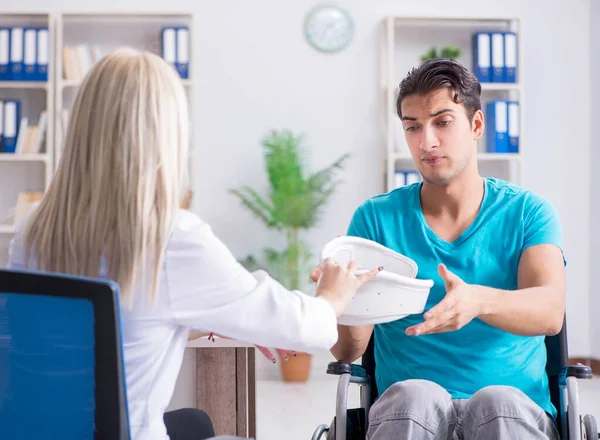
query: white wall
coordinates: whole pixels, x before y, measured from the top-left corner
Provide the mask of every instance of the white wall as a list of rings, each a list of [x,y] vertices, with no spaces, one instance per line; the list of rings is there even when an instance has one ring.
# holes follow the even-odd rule
[[[600,110],[598,106],[600,99],[600,85],[598,81],[600,77],[600,30],[597,26],[600,22],[600,1],[591,1],[590,25],[591,41],[590,49],[591,65],[591,75],[590,79],[591,89],[591,110],[590,115],[592,123],[590,127],[591,144],[590,153],[590,178],[591,182],[590,201],[591,214],[590,219],[590,281],[590,324],[591,346],[591,356],[596,359],[600,359],[600,320],[598,320],[598,311],[600,311],[600,295],[592,288],[599,283],[596,277],[600,270],[600,231],[598,227],[600,223],[600,176],[598,172],[597,165],[600,158],[600,152],[597,142],[600,128],[597,123],[600,117]]]
[[[380,137],[379,48],[379,21],[387,14],[490,15],[521,16],[524,21],[526,60],[526,186],[550,198],[559,210],[565,230],[565,248],[568,260],[568,302],[570,347],[572,356],[588,356],[590,351],[589,253],[590,143],[589,90],[590,0],[528,0],[484,1],[480,0],[409,2],[383,0],[367,2],[362,0],[340,1],[352,14],[356,23],[355,41],[347,52],[334,56],[324,56],[313,51],[303,39],[302,26],[303,16],[317,1],[238,0],[218,1],[180,0],[105,0],[101,3],[81,0],[56,0],[51,3],[55,11],[104,10],[110,11],[189,10],[197,12],[195,50],[196,112],[197,145],[201,150],[196,166],[194,209],[213,225],[216,232],[239,257],[268,243],[279,243],[280,239],[269,234],[228,193],[228,189],[244,184],[263,187],[266,183],[258,140],[270,128],[289,128],[297,132],[307,132],[311,155],[309,161],[313,167],[324,166],[345,152],[353,153],[353,159],[343,176],[345,182],[332,199],[322,225],[307,236],[315,247],[345,231],[351,212],[362,200],[379,192],[382,184],[382,142]],[[49,10],[48,0],[21,0],[17,3],[4,0],[4,9]]]

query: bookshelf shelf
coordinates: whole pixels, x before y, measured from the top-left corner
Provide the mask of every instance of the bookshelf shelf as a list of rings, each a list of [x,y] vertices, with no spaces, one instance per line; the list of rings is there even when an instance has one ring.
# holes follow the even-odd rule
[[[0,153],[0,162],[4,161],[7,162],[46,162],[50,160],[50,155],[42,153],[38,154],[22,154],[4,153]]]
[[[59,83],[59,87],[66,88],[74,88],[78,87],[81,83],[81,81],[77,80],[71,80],[63,79],[58,81]]]
[[[487,83],[483,82],[485,83],[481,83],[482,91],[487,91],[485,90],[494,91],[520,91],[522,86],[518,83]]]
[[[0,81],[0,89],[39,89],[46,90],[51,87],[48,82],[24,81]]]
[[[395,16],[386,18],[396,26],[410,27],[412,28],[419,27],[432,28],[430,27],[445,28],[471,28],[475,27],[480,28],[496,28],[500,24],[510,24],[519,20],[517,17],[485,17],[477,16],[469,17],[465,16],[461,17],[439,16]]]
[[[522,25],[520,18],[510,17],[387,16],[381,22],[380,82],[384,121],[382,129],[383,133],[385,157],[383,167],[385,192],[392,190],[397,186],[396,173],[415,172],[415,166],[409,153],[404,136],[404,132],[396,112],[396,101],[400,81],[405,74],[420,63],[421,57],[433,47],[438,48],[451,44],[462,50],[458,60],[471,71],[473,67],[473,35],[477,32],[501,32],[508,31],[517,33],[518,75],[517,82],[512,83],[492,82],[481,82],[481,93],[482,109],[486,118],[486,130],[490,130],[493,123],[487,118],[486,103],[496,100],[518,101],[519,153],[492,153],[493,149],[488,149],[486,135],[479,141],[477,157],[481,174],[485,176],[498,177],[519,184],[523,183],[523,150],[527,147],[523,120],[524,108],[523,104],[524,88],[522,81],[524,75]]]
[[[78,88],[81,83],[81,81],[77,80],[71,80],[63,79],[59,81],[59,85],[58,87],[63,89],[72,88]],[[193,86],[193,82],[191,80],[187,79],[182,79],[182,84],[186,87],[191,87]]]
[[[482,82],[481,85],[482,91],[488,90],[493,91],[521,91],[521,83],[502,83]],[[396,93],[398,92],[398,84],[393,84],[391,87],[393,92]]]
[[[2,224],[4,225],[0,225],[0,234],[13,234],[15,231],[15,226],[13,225],[8,225]]]
[[[189,12],[149,12],[125,11],[113,12],[115,13],[103,12],[71,12],[63,14],[63,17],[67,17],[71,19],[77,19],[88,20],[92,19],[103,20],[107,19],[110,20],[130,20],[147,19],[170,20],[187,20],[191,17]]]
[[[477,157],[479,161],[519,161],[522,159],[522,155],[518,153],[478,153]],[[396,152],[391,155],[392,160],[412,161],[412,157],[408,153],[402,152]]]
[[[522,161],[522,154],[518,153],[479,153],[477,157],[479,160],[484,161]]]

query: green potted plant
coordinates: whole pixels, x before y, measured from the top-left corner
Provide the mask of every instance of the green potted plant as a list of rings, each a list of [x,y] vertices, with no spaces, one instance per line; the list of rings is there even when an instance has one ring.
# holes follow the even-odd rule
[[[461,55],[461,50],[457,47],[453,45],[447,45],[441,49],[439,55],[437,50],[435,47],[431,47],[427,52],[420,57],[420,60],[423,62],[430,59],[443,58],[454,59],[458,59]]]
[[[261,141],[269,184],[266,195],[260,195],[258,191],[248,186],[230,190],[252,214],[263,222],[266,227],[285,236],[285,247],[281,249],[267,248],[262,251],[262,259],[249,254],[241,263],[249,270],[264,269],[289,290],[301,290],[308,287],[312,255],[301,234],[317,225],[321,217],[322,209],[339,183],[335,178],[336,172],[341,169],[349,156],[345,154],[325,168],[310,174],[305,168],[304,158],[303,135],[296,136],[289,130],[278,131],[274,130],[264,136]],[[281,362],[284,379],[291,381],[305,381],[308,377],[311,360],[307,354],[300,353],[286,362]]]

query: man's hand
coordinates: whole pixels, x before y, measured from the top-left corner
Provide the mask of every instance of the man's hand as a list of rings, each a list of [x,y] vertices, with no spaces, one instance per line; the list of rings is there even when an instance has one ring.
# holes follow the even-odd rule
[[[410,327],[406,329],[406,335],[418,335],[438,333],[458,330],[467,324],[480,314],[481,308],[480,297],[476,291],[476,287],[466,283],[456,275],[448,270],[445,265],[441,264],[438,267],[438,272],[445,283],[446,291],[446,295],[443,300],[429,310],[424,315],[425,320],[423,323]]]

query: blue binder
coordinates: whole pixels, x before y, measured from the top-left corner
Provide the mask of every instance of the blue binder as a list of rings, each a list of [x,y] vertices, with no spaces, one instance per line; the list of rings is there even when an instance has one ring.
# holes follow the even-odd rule
[[[504,47],[504,34],[499,32],[495,32],[491,34],[491,48],[492,70],[492,82],[504,82],[506,76],[504,58],[505,60]]]
[[[36,60],[37,58],[37,30],[34,28],[24,28],[23,45],[23,81],[35,81],[37,76]]]
[[[35,75],[36,81],[48,81],[49,50],[49,33],[48,28],[37,28],[37,42],[36,65],[36,73]]]
[[[2,153],[15,153],[21,116],[20,101],[16,100],[4,100],[4,122],[3,127],[4,131],[2,145]]]
[[[519,102],[515,101],[508,101],[508,131],[509,147],[508,151],[511,153],[519,153],[520,131],[520,122],[519,115],[520,111]]]
[[[11,80],[18,81],[22,81],[24,78],[24,68],[23,64],[24,48],[24,31],[22,27],[16,27],[11,29],[10,46]]]
[[[4,101],[0,100],[0,154],[3,150],[3,146],[2,148],[3,143],[4,131]]]
[[[487,146],[486,150],[490,153],[505,153],[509,152],[508,127],[508,102],[505,100],[495,100],[487,103],[486,106],[487,119],[489,123],[487,125],[487,134],[486,138]]]
[[[491,73],[491,34],[484,32],[478,32],[473,35],[472,49],[473,47],[473,71],[480,82],[491,82],[492,78]]]
[[[403,170],[396,170],[394,174],[394,181],[393,186],[394,188],[398,188],[406,186],[407,178],[406,172]]]
[[[513,83],[517,82],[518,54],[517,34],[514,32],[504,32],[504,51],[505,55],[504,59],[505,69],[505,76],[504,81],[509,83]]]
[[[190,45],[189,34],[189,29],[186,27],[181,27],[177,29],[177,41],[176,45],[177,49],[176,65],[181,78],[186,79],[190,78],[189,77]]]
[[[0,81],[7,81],[11,79],[10,56],[10,28],[2,27],[0,30]]]
[[[420,182],[421,178],[420,174],[416,171],[407,171],[406,174],[406,183],[407,185],[411,185]]]

